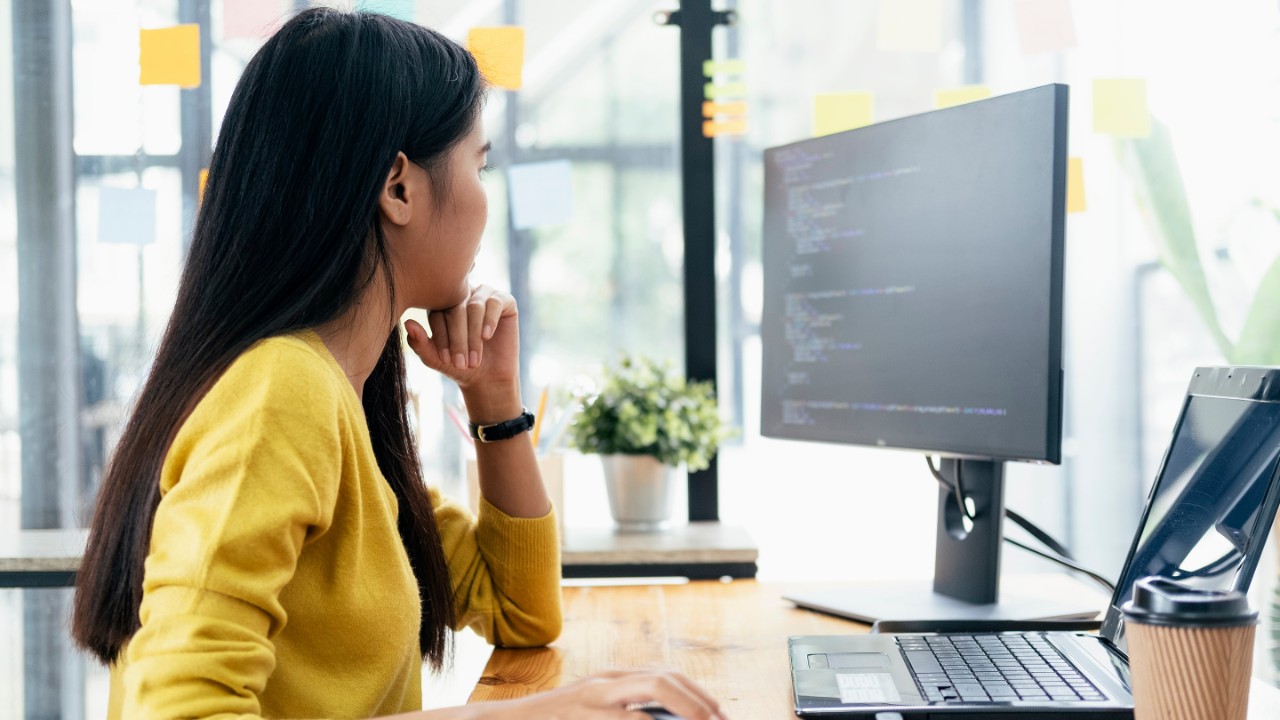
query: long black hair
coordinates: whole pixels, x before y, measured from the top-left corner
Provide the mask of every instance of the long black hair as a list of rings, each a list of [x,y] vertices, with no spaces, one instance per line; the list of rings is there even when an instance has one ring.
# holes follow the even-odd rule
[[[159,493],[159,474],[177,429],[233,360],[258,340],[321,324],[341,316],[381,272],[394,296],[386,243],[379,220],[378,198],[398,151],[428,171],[433,193],[447,197],[447,153],[472,129],[486,89],[473,57],[460,46],[430,29],[377,14],[318,8],[301,12],[279,28],[247,65],[230,101],[213,154],[205,192],[175,304],[152,367],[104,476],[77,582],[71,632],[77,643],[104,663],[113,663],[138,628],[144,569]],[[419,585],[423,609],[420,637],[421,652],[437,669],[442,665],[455,616],[445,557],[408,422],[404,362],[398,325],[394,328],[363,390],[363,404],[378,465],[399,500],[399,531]]]

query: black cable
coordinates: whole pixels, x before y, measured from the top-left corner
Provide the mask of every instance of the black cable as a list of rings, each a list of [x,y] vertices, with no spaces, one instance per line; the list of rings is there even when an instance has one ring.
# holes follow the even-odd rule
[[[1078,564],[1061,557],[1055,556],[1031,547],[1018,541],[1005,537],[1004,541],[1026,551],[1088,576],[1107,589],[1108,592],[1114,594],[1116,588],[1114,584],[1102,576],[1089,570]]]
[[[1115,585],[1104,577],[1078,564],[1068,549],[1024,517],[1012,510],[1005,508],[1004,516],[1022,528],[1051,550],[1053,554],[1041,551],[1002,535],[1006,542],[1041,557],[1088,576],[1114,593]],[[932,456],[926,455],[926,462],[931,472],[939,483],[951,490],[963,515],[971,521],[975,520],[975,515],[970,513],[964,500],[959,460],[957,463],[957,481],[953,483],[943,476],[934,464]]]

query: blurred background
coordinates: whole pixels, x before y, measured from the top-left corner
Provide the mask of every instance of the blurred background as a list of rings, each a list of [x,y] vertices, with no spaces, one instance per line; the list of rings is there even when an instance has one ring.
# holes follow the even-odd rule
[[[745,129],[716,138],[718,381],[722,415],[741,430],[719,458],[720,517],[748,529],[759,545],[761,580],[929,577],[932,572],[935,484],[917,457],[907,453],[777,441],[759,438],[762,149],[813,136],[817,95],[865,92],[874,122],[932,110],[949,89],[998,94],[1058,81],[1071,86],[1070,155],[1078,159],[1085,207],[1067,218],[1065,459],[1060,466],[1009,465],[1006,503],[1065,541],[1085,564],[1116,576],[1196,364],[1280,364],[1280,333],[1268,334],[1257,313],[1280,299],[1280,112],[1280,5],[1273,0],[1204,3],[1187,0],[786,0],[725,0],[718,8],[737,10],[737,24],[716,31],[716,59],[741,59],[732,100],[746,102]],[[432,27],[461,42],[474,27],[516,25],[526,29],[523,87],[492,92],[483,112],[497,170],[487,176],[491,216],[473,280],[513,289],[521,306],[526,404],[548,388],[552,415],[565,411],[569,391],[589,385],[601,363],[629,350],[682,364],[684,339],[679,113],[679,30],[654,22],[655,11],[676,9],[677,0],[388,0],[330,3],[281,0],[0,0],[0,529],[85,526],[102,471],[170,311],[213,141],[240,71],[275,26],[295,10],[323,3],[381,11]],[[29,630],[64,623],[68,590],[0,589],[0,717],[104,717],[106,671],[66,647],[59,633]],[[417,367],[411,371],[423,463],[433,484],[461,493],[467,448],[447,414],[457,390]],[[140,29],[198,24],[200,75],[197,87],[139,84]],[[609,525],[598,463],[569,453],[563,514],[569,525]],[[1148,136],[1109,132],[1096,123],[1095,90],[1113,79],[1135,80],[1151,124]],[[1254,605],[1264,609],[1254,674],[1276,681],[1276,557],[1273,541],[1253,586]],[[1137,141],[1161,154],[1164,182],[1153,183],[1134,152]],[[1004,562],[1015,573],[1053,570],[1012,548]],[[842,527],[822,554],[804,527]],[[53,134],[53,147],[24,146],[33,127]],[[911,32],[893,31],[903,5],[911,6]],[[57,715],[38,709],[34,695],[56,697]],[[854,546],[883,548],[874,556],[842,552]]]

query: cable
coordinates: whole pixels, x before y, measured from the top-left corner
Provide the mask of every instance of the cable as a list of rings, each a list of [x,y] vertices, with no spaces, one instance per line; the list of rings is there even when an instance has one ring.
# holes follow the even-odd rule
[[[1114,593],[1115,585],[1104,577],[1078,564],[1068,549],[1062,544],[1021,515],[1006,507],[1003,515],[1023,529],[1051,550],[1052,554],[1031,547],[1025,544],[1007,537],[1002,537],[1006,542],[1050,561],[1086,575]],[[960,463],[957,462],[955,483],[950,482],[935,466],[932,456],[926,455],[925,458],[930,471],[938,482],[951,491],[963,516],[972,521],[976,519],[975,514],[970,512],[964,498]]]
[[[1055,556],[1031,547],[1018,541],[1005,537],[1005,541],[1019,548],[1083,574],[1087,576],[1106,588],[1108,592],[1114,594],[1116,588],[1114,584],[1102,576],[1089,570],[1074,562],[1061,557]]]

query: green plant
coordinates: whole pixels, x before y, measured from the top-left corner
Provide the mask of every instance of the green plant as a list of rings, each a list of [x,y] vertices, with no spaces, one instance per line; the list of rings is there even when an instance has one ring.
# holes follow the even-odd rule
[[[598,393],[580,398],[580,411],[569,431],[572,445],[584,453],[605,454],[651,455],[667,466],[676,466],[684,462],[691,471],[706,469],[720,442],[730,436],[719,416],[713,387],[710,382],[688,382],[665,365],[648,358],[623,355],[617,363],[604,368],[601,388]]]

